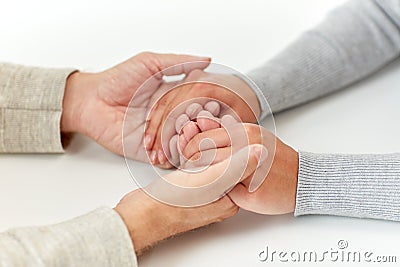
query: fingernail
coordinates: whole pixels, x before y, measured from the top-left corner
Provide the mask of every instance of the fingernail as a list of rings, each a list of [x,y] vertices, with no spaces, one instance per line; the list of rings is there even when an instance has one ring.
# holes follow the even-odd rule
[[[146,135],[144,139],[144,145],[146,149],[148,149],[150,145],[151,141],[151,137],[150,135]]]
[[[259,145],[254,145],[252,148],[252,152],[256,157],[258,161],[257,168],[258,168],[266,161],[268,154],[268,150],[262,145],[257,144]]]
[[[164,164],[165,163],[165,159],[164,154],[162,150],[159,150],[158,153],[158,159],[160,164]]]
[[[185,164],[186,160],[184,156],[182,155],[180,155],[179,158],[180,164],[181,166]]]
[[[252,151],[258,160],[257,166],[257,170],[262,164],[264,164],[267,159],[268,153],[268,151],[266,147],[262,145],[255,145],[252,149]],[[251,193],[255,192],[263,183],[266,178],[265,174],[263,177],[263,172],[258,171],[256,170],[252,179],[249,186],[248,192]]]
[[[155,164],[156,159],[157,155],[156,151],[151,151],[150,159],[152,164]]]
[[[211,61],[212,58],[210,57],[206,57],[203,56],[199,57],[199,58],[205,61]]]
[[[260,174],[259,172],[258,175],[261,177],[253,177],[250,183],[249,187],[248,192],[251,193],[255,192],[263,183],[266,178],[264,175],[264,177],[260,176]],[[255,174],[256,175],[258,174],[257,173]]]
[[[214,101],[210,101],[208,102],[204,105],[204,109],[208,111],[214,116],[218,116],[220,112],[220,104],[218,102]]]

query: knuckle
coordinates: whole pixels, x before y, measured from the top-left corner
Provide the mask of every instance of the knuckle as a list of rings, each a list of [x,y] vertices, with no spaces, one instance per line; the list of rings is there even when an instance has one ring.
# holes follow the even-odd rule
[[[157,73],[163,69],[162,65],[160,61],[159,54],[153,53],[154,52],[143,51],[145,52],[140,52],[137,56],[138,61],[153,74]]]
[[[137,54],[137,57],[142,58],[147,58],[151,57],[154,53],[147,51],[142,51],[144,52],[139,52],[141,53]]]

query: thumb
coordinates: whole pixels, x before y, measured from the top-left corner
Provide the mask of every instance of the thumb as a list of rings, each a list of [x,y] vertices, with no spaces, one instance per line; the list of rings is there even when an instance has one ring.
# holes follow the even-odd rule
[[[174,75],[187,74],[196,69],[205,69],[210,64],[211,58],[207,57],[194,56],[190,55],[170,54],[160,54],[148,52],[145,52],[138,55],[138,60],[142,62],[149,70],[151,70],[153,75],[160,72],[159,76],[160,75],[165,75],[169,76]]]
[[[240,183],[233,188],[228,194],[228,195],[232,202],[239,207],[243,209],[254,213],[263,214],[282,214],[282,212],[274,211],[274,204],[271,205],[269,201],[265,199],[259,194],[252,193],[248,191],[248,187],[242,183]]]
[[[241,183],[240,183],[234,187],[228,194],[228,195],[233,202],[239,207],[243,209],[251,211],[253,206],[253,201],[254,201],[252,197],[253,196],[248,190],[246,186]]]
[[[239,182],[251,175],[258,167],[263,155],[266,155],[264,146],[258,144],[254,144],[241,149],[230,158],[211,166],[200,172],[189,174],[183,171],[175,171],[166,175],[163,179],[159,179],[147,186],[146,190],[150,195],[154,196],[159,200],[170,205],[190,207],[203,205],[217,200]]]

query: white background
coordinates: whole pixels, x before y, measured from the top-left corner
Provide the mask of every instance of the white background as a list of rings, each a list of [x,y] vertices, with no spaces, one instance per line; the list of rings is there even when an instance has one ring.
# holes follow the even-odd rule
[[[49,67],[71,67],[92,71],[105,69],[141,51],[173,52],[211,56],[214,62],[221,63],[245,72],[269,59],[303,31],[313,26],[325,16],[328,11],[343,1],[329,0],[211,1],[77,1],[2,1],[0,5],[0,61]],[[399,223],[324,216],[306,216],[294,219],[292,215],[280,216],[261,216],[241,211],[236,217],[219,224],[184,235],[160,244],[140,259],[140,266],[256,266],[268,265],[258,261],[257,255],[267,244],[270,249],[329,251],[337,248],[337,240],[347,239],[351,251],[370,251],[383,255],[395,255],[400,260],[396,245],[400,236]],[[82,136],[77,136],[64,155],[0,155],[0,231],[16,226],[49,224],[77,216],[102,205],[114,206],[125,193],[135,188],[121,157],[114,155]],[[277,134],[284,141],[300,149],[316,152],[379,153],[400,151],[399,103],[400,95],[400,63],[395,63],[376,75],[348,89],[295,109],[276,115]],[[141,171],[148,166],[137,164]]]

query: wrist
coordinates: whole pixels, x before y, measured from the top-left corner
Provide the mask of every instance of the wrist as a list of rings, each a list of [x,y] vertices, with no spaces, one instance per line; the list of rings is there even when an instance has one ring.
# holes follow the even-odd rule
[[[61,131],[69,133],[78,131],[78,120],[77,115],[80,112],[76,109],[81,105],[78,104],[79,96],[79,86],[82,74],[78,72],[73,72],[67,79],[64,95],[62,108],[61,125]]]
[[[136,190],[126,195],[125,199],[134,199],[134,203],[129,203],[130,201],[124,201],[124,198],[114,209],[119,213],[127,228],[131,238],[136,254],[139,255],[152,246],[160,241],[173,235],[168,229],[171,223],[171,218],[175,218],[173,214],[165,214],[163,207],[165,205],[153,199],[141,190]]]
[[[200,207],[178,207],[165,204],[154,199],[142,190],[138,189],[125,196],[115,208],[115,211],[120,215],[126,226],[130,235],[136,254],[139,255],[146,250],[163,240],[181,233],[201,227],[212,223],[221,221],[232,216],[237,213],[237,208],[227,196],[211,204]]]
[[[299,159],[299,155],[297,151],[290,149],[290,156],[288,156],[287,161],[287,169],[286,167],[288,178],[289,176],[290,191],[288,195],[289,199],[288,203],[290,212],[295,212],[296,202],[297,189],[298,181]]]
[[[67,133],[83,133],[82,122],[82,113],[84,109],[85,100],[85,96],[89,90],[88,89],[93,87],[90,76],[94,74],[77,72],[73,72],[67,79],[65,88],[63,101],[62,108],[61,123],[60,127],[62,132]]]

